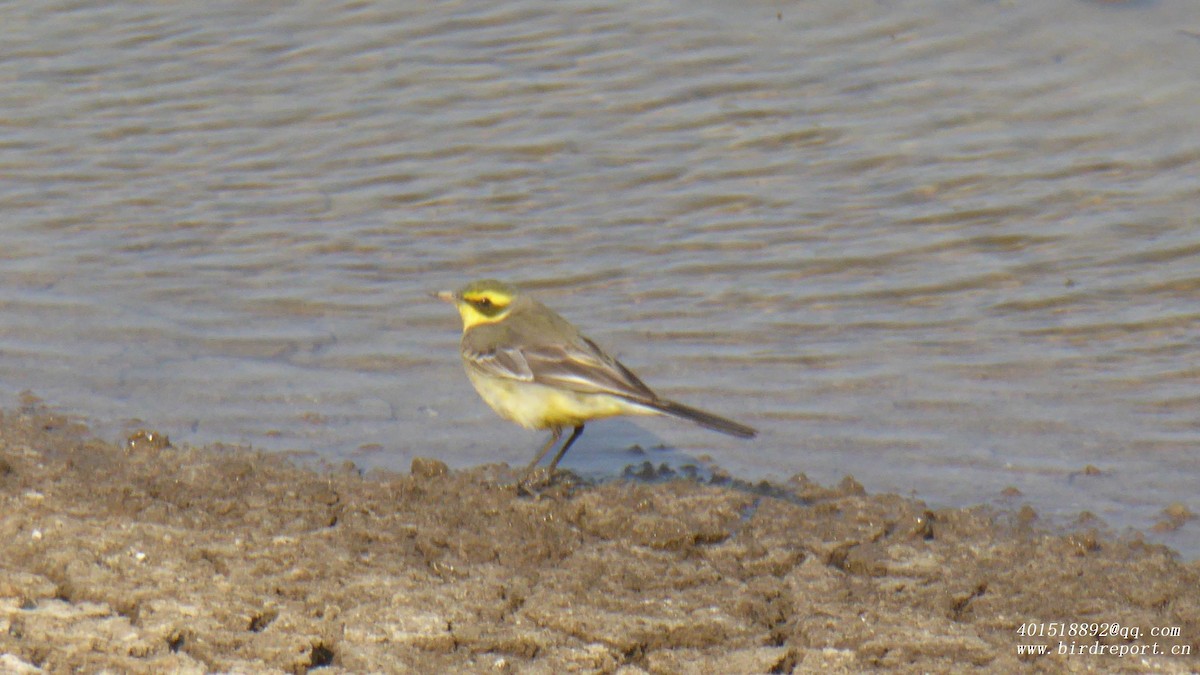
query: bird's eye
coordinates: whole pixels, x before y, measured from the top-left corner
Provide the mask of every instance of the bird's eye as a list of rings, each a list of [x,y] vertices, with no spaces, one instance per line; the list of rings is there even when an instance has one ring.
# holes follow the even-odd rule
[[[492,302],[490,298],[486,297],[482,297],[477,303],[480,307],[484,308],[488,308],[492,306]]]

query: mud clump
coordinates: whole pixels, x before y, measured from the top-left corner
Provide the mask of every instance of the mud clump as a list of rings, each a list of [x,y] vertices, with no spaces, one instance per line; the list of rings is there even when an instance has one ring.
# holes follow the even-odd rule
[[[62,416],[28,408],[0,418],[0,672],[458,672],[757,673],[950,672],[976,668],[997,672],[1191,672],[1200,665],[1200,564],[1182,561],[1168,549],[1083,528],[1057,534],[1039,529],[1036,520],[982,508],[939,510],[897,495],[868,495],[853,479],[828,489],[799,476],[781,485],[744,485],[724,477],[718,486],[684,478],[649,483],[625,480],[519,496],[503,465],[454,472],[435,460],[414,461],[412,474],[362,474],[347,466],[318,472],[273,456],[238,450],[175,448],[148,431],[123,447],[93,439],[82,425]],[[1140,629],[1083,636],[1046,635],[1084,623]],[[1175,628],[1169,636],[1150,637],[1150,628]]]

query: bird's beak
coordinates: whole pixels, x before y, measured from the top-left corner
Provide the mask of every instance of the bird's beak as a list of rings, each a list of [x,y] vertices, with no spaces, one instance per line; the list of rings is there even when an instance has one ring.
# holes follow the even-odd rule
[[[454,303],[457,301],[457,294],[452,291],[444,290],[442,291],[430,292],[430,296],[447,302]]]

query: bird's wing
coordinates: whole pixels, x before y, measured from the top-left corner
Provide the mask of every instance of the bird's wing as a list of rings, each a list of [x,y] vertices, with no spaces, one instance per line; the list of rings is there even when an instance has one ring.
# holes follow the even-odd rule
[[[497,347],[482,351],[465,350],[464,355],[469,366],[489,375],[526,382],[531,382],[582,393],[606,393],[640,401],[657,400],[656,395],[630,371],[616,360],[606,354],[588,339],[580,336],[576,343],[532,345],[521,347]]]
[[[535,376],[521,349],[510,347],[490,349],[485,351],[464,350],[463,355],[469,366],[489,375],[526,382],[534,382]]]
[[[478,326],[463,337],[462,352],[468,366],[483,374],[524,382],[531,382],[584,394],[609,394],[640,402],[657,401],[657,396],[630,371],[556,314],[547,309],[524,323],[510,321]]]
[[[605,353],[587,338],[579,335],[576,340],[566,344],[552,344],[531,346],[522,350],[522,355],[532,374],[535,382],[582,393],[600,393],[611,394],[635,400],[656,400],[656,395],[627,368]]]

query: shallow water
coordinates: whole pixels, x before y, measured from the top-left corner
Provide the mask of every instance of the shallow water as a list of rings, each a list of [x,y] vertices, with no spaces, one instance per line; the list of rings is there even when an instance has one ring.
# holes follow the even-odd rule
[[[632,461],[710,459],[739,475],[783,478],[799,471],[826,482],[851,473],[871,490],[914,494],[934,504],[1030,503],[1045,517],[1067,520],[1087,509],[1114,525],[1149,528],[1173,502],[1200,512],[1200,367],[1196,358],[1200,320],[1200,7],[1193,2],[901,3],[831,0],[795,4],[536,2],[375,5],[360,3],[107,3],[84,1],[0,6],[0,386],[88,416],[110,437],[143,420],[178,443],[233,442],[401,469],[416,455],[436,455],[456,465],[528,461],[542,436],[500,423],[475,396],[457,364],[457,317],[425,293],[487,275],[522,281],[665,394],[760,427],[762,436],[749,444],[666,420],[613,421],[592,426],[565,465],[610,474]],[[1196,519],[1156,537],[1195,556],[1200,550]]]

